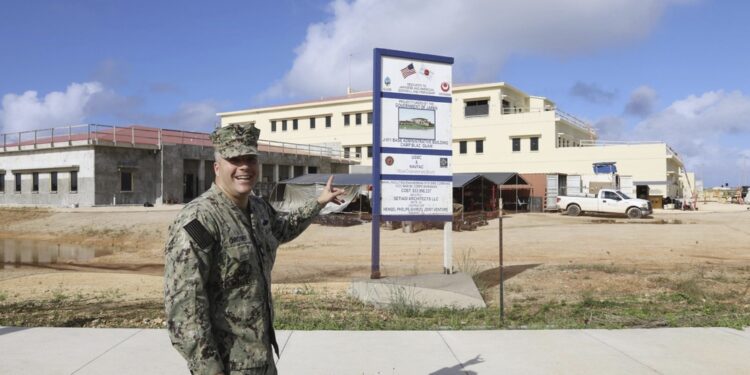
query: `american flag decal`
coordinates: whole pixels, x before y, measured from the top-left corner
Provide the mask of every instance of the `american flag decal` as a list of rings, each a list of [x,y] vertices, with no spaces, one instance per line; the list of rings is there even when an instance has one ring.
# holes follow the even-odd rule
[[[405,78],[411,75],[416,73],[416,71],[413,64],[409,64],[408,66],[402,69],[401,68],[401,72],[404,79]]]

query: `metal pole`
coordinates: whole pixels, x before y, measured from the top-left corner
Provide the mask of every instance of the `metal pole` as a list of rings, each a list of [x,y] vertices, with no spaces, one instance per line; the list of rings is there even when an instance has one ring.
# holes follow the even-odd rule
[[[443,233],[444,231],[444,274],[453,274],[452,234],[452,221],[448,221],[444,223]]]
[[[503,250],[503,215],[501,208],[498,216],[499,234],[499,300],[500,318],[502,324],[504,321],[504,273]],[[502,207],[502,199],[499,199],[499,207]]]
[[[373,94],[372,98],[373,114],[373,148],[372,171],[372,183],[373,187],[371,204],[372,208],[371,235],[372,240],[371,245],[371,279],[381,279],[380,266],[380,233],[381,211],[381,147],[382,143],[381,134],[381,77],[382,73],[381,68],[381,56],[379,50],[376,49],[373,54]]]

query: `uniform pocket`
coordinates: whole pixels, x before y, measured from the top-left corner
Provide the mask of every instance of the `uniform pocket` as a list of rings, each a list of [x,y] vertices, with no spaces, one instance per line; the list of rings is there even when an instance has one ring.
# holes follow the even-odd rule
[[[258,268],[257,261],[257,255],[253,246],[249,243],[244,243],[224,248],[224,260],[222,266],[222,282],[225,289],[231,289],[246,285],[252,282],[256,276]]]

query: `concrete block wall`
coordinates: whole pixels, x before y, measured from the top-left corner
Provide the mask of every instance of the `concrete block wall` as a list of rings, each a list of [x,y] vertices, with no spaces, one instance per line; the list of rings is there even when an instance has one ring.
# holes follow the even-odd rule
[[[100,146],[95,148],[95,205],[130,204],[142,205],[147,202],[153,204],[158,196],[158,189],[160,178],[160,159],[159,150],[122,147]],[[132,173],[132,191],[121,191],[121,171]]]
[[[163,192],[163,196],[157,194],[157,202],[170,203],[183,203],[183,188],[186,160],[188,165],[196,164],[193,173],[198,173],[202,178],[199,184],[203,189],[195,194],[196,196],[209,188],[214,178],[212,168],[214,157],[214,149],[211,147],[206,147],[186,145],[164,145],[162,150],[164,167],[163,174],[164,187]],[[204,170],[201,176],[200,169],[200,161],[203,160]],[[157,190],[161,195],[161,188],[157,182]]]

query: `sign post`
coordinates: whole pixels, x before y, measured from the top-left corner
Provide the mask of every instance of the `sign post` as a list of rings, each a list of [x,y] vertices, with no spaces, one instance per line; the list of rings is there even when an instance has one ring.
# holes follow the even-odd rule
[[[380,220],[399,221],[452,221],[452,133],[451,128],[452,72],[453,58],[433,55],[375,48],[374,52],[373,89],[373,185],[372,256],[371,279],[380,278]],[[444,259],[447,264],[450,257],[446,255]]]

